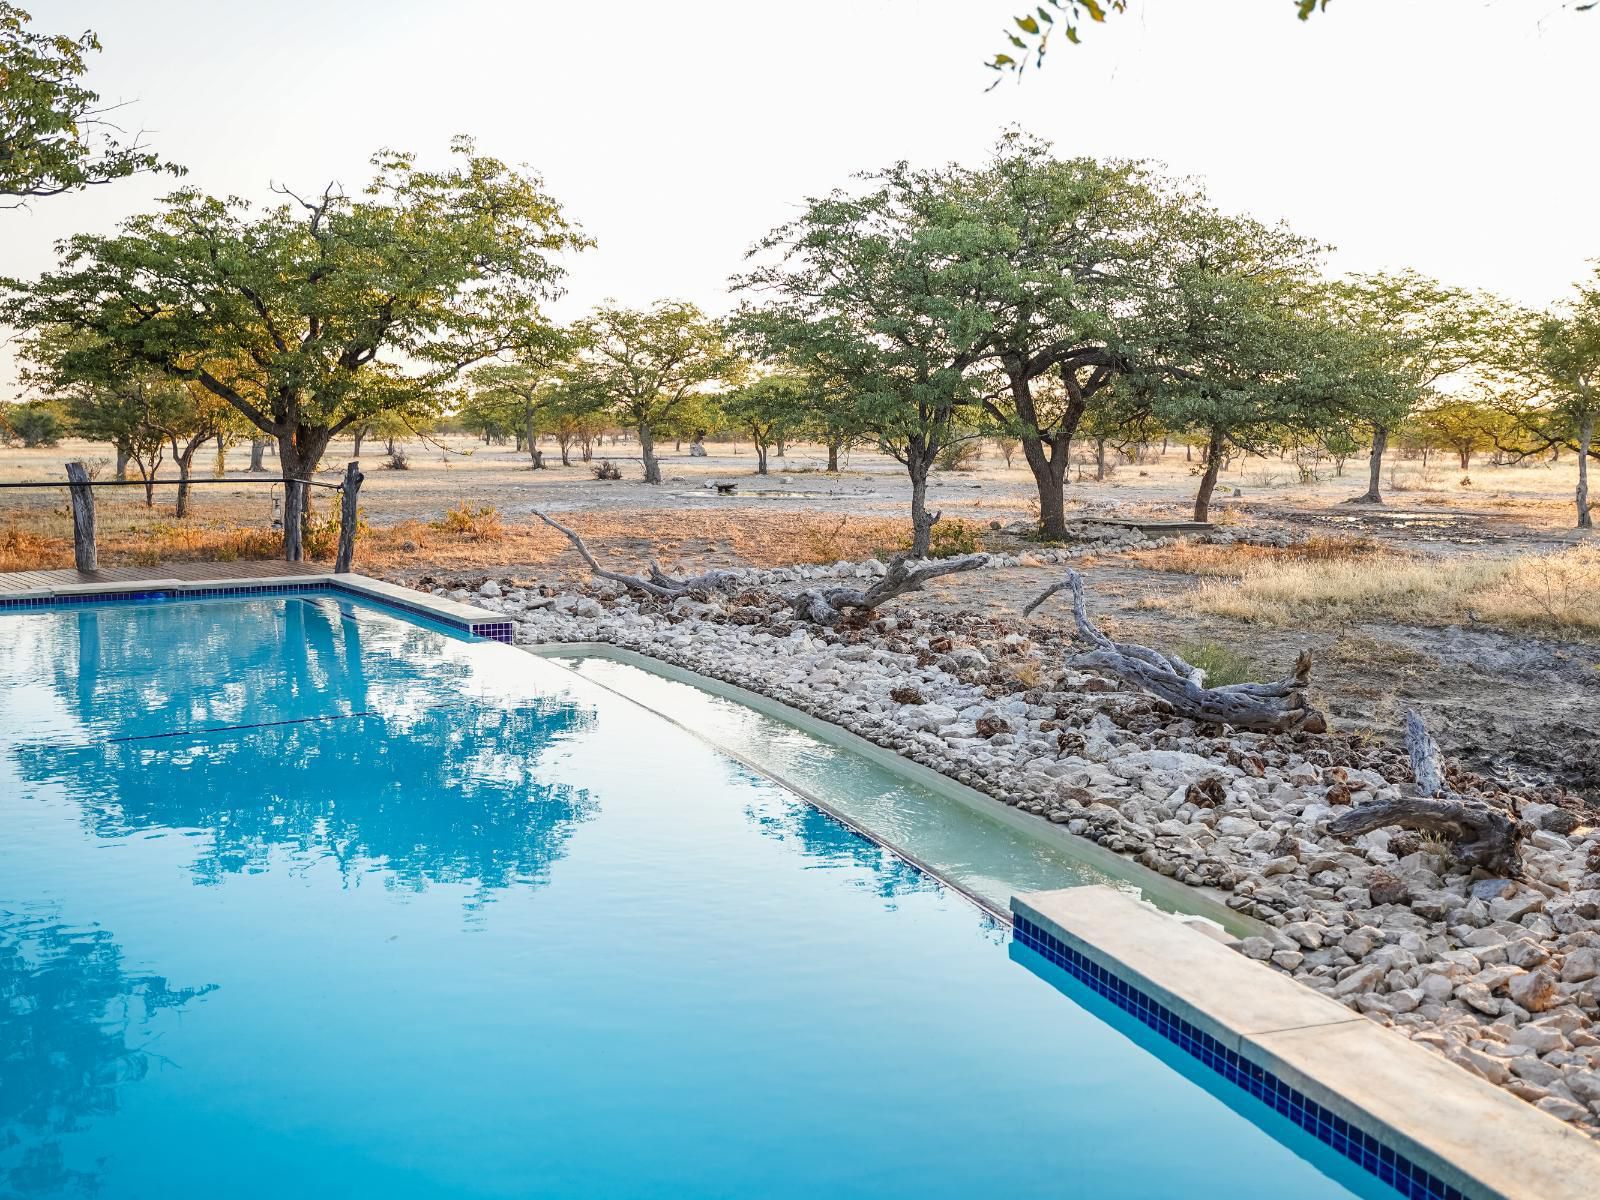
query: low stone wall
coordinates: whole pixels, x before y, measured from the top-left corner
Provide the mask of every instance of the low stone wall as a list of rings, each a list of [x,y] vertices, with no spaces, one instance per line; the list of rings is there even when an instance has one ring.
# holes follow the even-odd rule
[[[784,590],[819,579],[873,578],[884,566],[870,563],[741,572],[735,594],[662,602],[611,587],[525,588],[503,579],[436,593],[506,613],[520,642],[605,641],[762,693],[834,723],[1182,882],[1227,891],[1229,906],[1267,922],[1270,934],[1246,939],[1240,949],[1562,1119],[1600,1136],[1600,833],[1558,788],[1514,793],[1524,817],[1539,827],[1527,847],[1525,881],[1473,878],[1413,834],[1381,829],[1346,844],[1325,832],[1328,818],[1364,801],[1394,797],[1412,781],[1403,754],[1394,748],[1340,735],[1224,734],[1175,717],[1157,701],[1063,665],[1072,653],[1069,632],[1054,621],[1002,621],[970,614],[929,616],[905,598],[858,627],[827,629],[795,621]],[[1093,545],[1005,557],[1006,565],[1052,565],[1108,548],[1153,543],[1121,528]],[[1462,775],[1456,786],[1488,792],[1499,785]]]

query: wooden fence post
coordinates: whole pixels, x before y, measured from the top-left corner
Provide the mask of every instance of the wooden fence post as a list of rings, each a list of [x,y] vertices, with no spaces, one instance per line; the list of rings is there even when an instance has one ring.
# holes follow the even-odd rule
[[[351,571],[357,527],[357,497],[364,478],[357,461],[348,462],[342,487],[339,539],[335,567],[335,573],[347,573]]]
[[[97,556],[94,503],[88,470],[82,461],[66,463],[72,510],[75,564],[77,571],[92,572],[97,570]]]

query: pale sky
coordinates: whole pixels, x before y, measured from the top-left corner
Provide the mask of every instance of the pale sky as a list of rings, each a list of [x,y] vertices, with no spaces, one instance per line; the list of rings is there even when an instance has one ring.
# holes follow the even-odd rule
[[[633,305],[679,296],[719,312],[730,306],[725,284],[752,240],[792,214],[798,201],[901,158],[917,163],[978,160],[1008,122],[1053,140],[1062,153],[1151,158],[1203,179],[1220,205],[1291,224],[1336,247],[1334,271],[1412,268],[1538,306],[1560,298],[1600,252],[1595,66],[1600,13],[1571,13],[1556,0],[1339,0],[1306,25],[1294,20],[1289,0],[1133,0],[1131,14],[1087,31],[1083,47],[1057,46],[1044,70],[990,91],[984,60],[1001,46],[1014,0],[658,0],[647,4],[504,0],[23,0],[41,30],[97,30],[105,47],[87,81],[108,100],[134,101],[123,114],[165,156],[189,166],[188,185],[265,200],[270,181],[310,190],[337,179],[353,190],[365,183],[370,152],[391,145],[442,163],[451,134],[471,133],[485,153],[532,166],[599,247],[573,259],[562,318],[608,297]],[[33,275],[51,264],[53,240],[79,230],[107,231],[174,185],[165,178],[128,180],[0,213],[0,275]],[[10,391],[10,365],[0,360],[0,392]]]

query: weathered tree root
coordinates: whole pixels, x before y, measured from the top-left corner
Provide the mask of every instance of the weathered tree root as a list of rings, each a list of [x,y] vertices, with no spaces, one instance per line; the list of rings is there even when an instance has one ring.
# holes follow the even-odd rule
[[[1345,840],[1390,825],[1439,837],[1450,844],[1453,856],[1465,866],[1478,867],[1498,877],[1517,878],[1522,874],[1521,843],[1531,828],[1514,814],[1500,811],[1451,791],[1446,783],[1441,751],[1415,710],[1406,711],[1406,740],[1418,795],[1360,805],[1329,823],[1328,832]]]
[[[1326,732],[1325,717],[1306,698],[1311,661],[1309,652],[1302,650],[1290,675],[1276,682],[1235,684],[1211,688],[1204,686],[1204,671],[1179,657],[1142,646],[1114,641],[1091,624],[1086,611],[1081,575],[1070,569],[1065,579],[1050,586],[1023,609],[1023,616],[1029,615],[1058,591],[1071,589],[1078,635],[1093,648],[1072,658],[1070,665],[1098,670],[1130,682],[1171,705],[1179,715],[1198,721],[1230,725],[1238,728],[1276,732]]]
[[[899,554],[890,561],[886,574],[867,589],[841,586],[824,589],[810,589],[796,596],[792,603],[797,617],[819,624],[832,625],[848,610],[872,611],[892,598],[920,589],[928,580],[945,575],[971,570],[987,565],[990,560],[987,554],[977,554],[930,561],[911,567],[909,554]]]
[[[579,534],[537,510],[533,510],[533,515],[566,537],[596,576],[662,599],[673,599],[687,595],[702,595],[736,583],[735,573],[726,571],[711,571],[695,577],[679,578],[667,575],[653,559],[649,565],[649,579],[606,570],[600,566]]]

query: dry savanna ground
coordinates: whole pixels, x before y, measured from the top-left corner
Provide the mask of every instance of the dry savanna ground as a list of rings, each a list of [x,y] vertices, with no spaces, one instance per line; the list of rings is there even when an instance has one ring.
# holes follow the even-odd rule
[[[1600,545],[1572,535],[1575,465],[1569,461],[1503,466],[1434,455],[1428,463],[1396,456],[1384,479],[1390,502],[1381,509],[1347,504],[1364,489],[1364,461],[1322,465],[1307,479],[1291,460],[1253,458],[1229,464],[1212,514],[1220,527],[1242,533],[1288,530],[1291,546],[1184,544],[1091,560],[1086,568],[1095,610],[1119,635],[1179,647],[1221,677],[1277,673],[1302,645],[1314,650],[1323,702],[1339,721],[1387,736],[1406,705],[1424,708],[1448,747],[1485,767],[1557,777],[1600,794]],[[536,471],[513,449],[451,438],[405,446],[406,470],[385,469],[382,445],[364,446],[358,569],[399,579],[577,578],[584,570],[564,540],[530,515],[539,508],[577,529],[606,561],[629,568],[655,557],[685,567],[832,561],[894,550],[906,542],[909,492],[899,465],[881,454],[856,451],[839,474],[827,474],[819,447],[795,446],[761,478],[749,445],[713,445],[707,458],[694,458],[666,443],[662,486],[640,483],[636,447],[625,441],[599,449],[624,469],[621,481],[599,481],[585,464]],[[105,564],[276,557],[272,475],[249,477],[247,447],[227,451],[225,484],[197,487],[188,519],[174,519],[171,487],[159,487],[149,509],[139,488],[98,490],[101,559]],[[1001,529],[1036,514],[1031,477],[988,444],[975,469],[939,474],[930,494],[950,542],[1016,548],[1022,539]],[[1119,462],[1103,481],[1085,454],[1068,493],[1076,512],[1089,515],[1151,519],[1187,516],[1196,476],[1182,446],[1139,462]],[[64,489],[0,489],[0,571],[71,565],[70,523]],[[1013,613],[1049,579],[1038,569],[1017,568],[939,580],[924,603]],[[0,449],[0,482],[61,479],[68,459],[100,462],[100,478],[109,478],[110,448],[71,442],[45,450]],[[329,492],[315,491],[310,552],[331,558],[336,535]],[[322,478],[336,481],[351,447],[335,445]],[[734,483],[734,495],[718,495],[712,483]],[[196,475],[212,475],[210,455]]]

